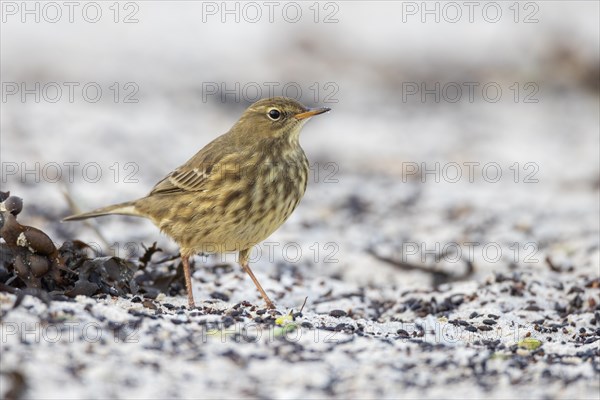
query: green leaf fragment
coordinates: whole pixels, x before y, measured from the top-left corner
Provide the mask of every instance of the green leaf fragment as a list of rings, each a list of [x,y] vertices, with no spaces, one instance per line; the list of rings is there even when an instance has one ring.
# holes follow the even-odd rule
[[[291,322],[282,326],[274,328],[274,336],[276,337],[280,337],[284,336],[289,333],[293,332],[300,327],[299,326],[298,324],[293,322]]]
[[[275,323],[280,326],[288,325],[290,323],[294,321],[294,319],[292,315],[290,314],[286,315],[283,315],[277,318],[276,317]]]
[[[528,337],[518,342],[518,347],[526,349],[531,351],[535,350],[544,344],[539,340],[534,338]]]

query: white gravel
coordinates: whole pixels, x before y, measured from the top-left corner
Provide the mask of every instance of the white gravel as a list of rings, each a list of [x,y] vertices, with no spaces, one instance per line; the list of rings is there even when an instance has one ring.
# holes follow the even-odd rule
[[[307,124],[301,139],[315,174],[297,211],[281,229],[254,251],[253,270],[278,306],[278,315],[263,313],[260,296],[230,255],[195,259],[194,294],[199,309],[188,311],[184,293],[150,299],[101,295],[47,303],[26,294],[16,308],[17,295],[0,291],[0,397],[8,399],[157,398],[597,398],[600,391],[600,248],[598,70],[599,58],[598,2],[537,2],[539,22],[421,23],[417,17],[402,24],[401,2],[340,2],[337,24],[316,24],[308,17],[297,23],[221,23],[217,18],[201,24],[201,2],[176,3],[139,1],[138,24],[91,23],[23,23],[13,18],[2,24],[2,80],[16,83],[97,82],[108,94],[100,101],[21,101],[18,95],[2,101],[0,110],[2,189],[25,199],[19,222],[42,229],[57,243],[77,239],[92,243],[106,254],[128,257],[155,241],[168,254],[177,252],[176,246],[148,221],[113,216],[94,222],[108,243],[82,223],[60,224],[58,220],[70,213],[62,192],[66,191],[85,210],[145,195],[154,183],[235,122],[247,102],[202,97],[204,83],[294,82],[302,86],[304,103],[332,107],[334,111]],[[498,83],[505,93],[500,101],[421,101],[418,95],[403,102],[403,83]],[[137,103],[114,102],[109,88],[114,82],[138,84]],[[427,269],[436,268],[445,277],[435,289],[431,273],[403,268],[378,259],[373,254]],[[537,103],[523,103],[528,81],[537,84]],[[327,101],[326,83],[336,84],[335,104]],[[292,322],[282,316],[298,311],[308,296],[305,308]],[[521,91],[517,103],[510,88],[516,81]],[[310,88],[316,81],[322,90],[315,100]],[[450,174],[457,164],[462,176],[456,183]],[[56,164],[62,173],[61,180],[50,179]]]

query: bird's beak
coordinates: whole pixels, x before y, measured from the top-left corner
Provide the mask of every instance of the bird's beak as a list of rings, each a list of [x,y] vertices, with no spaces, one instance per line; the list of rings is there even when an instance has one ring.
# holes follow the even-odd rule
[[[327,112],[331,110],[330,108],[313,108],[315,109],[310,109],[307,111],[294,115],[295,118],[299,120],[304,119]]]

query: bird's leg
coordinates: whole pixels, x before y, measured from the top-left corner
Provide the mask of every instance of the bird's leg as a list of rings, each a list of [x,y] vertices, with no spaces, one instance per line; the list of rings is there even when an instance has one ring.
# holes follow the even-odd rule
[[[251,278],[260,293],[266,304],[268,309],[275,309],[275,306],[266,293],[253,273],[249,266],[249,253],[250,249],[246,249],[239,252],[239,262],[241,266],[244,270]]]
[[[185,279],[186,288],[188,300],[188,304],[189,308],[194,308],[195,304],[193,296],[191,276],[189,261],[189,255],[181,255],[182,260]]]

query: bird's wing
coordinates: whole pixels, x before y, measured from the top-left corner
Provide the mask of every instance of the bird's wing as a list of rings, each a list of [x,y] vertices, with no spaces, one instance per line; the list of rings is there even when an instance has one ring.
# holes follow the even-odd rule
[[[181,167],[175,170],[162,180],[155,185],[150,194],[150,195],[171,193],[183,191],[198,191],[202,190],[203,184],[211,173],[205,168],[191,168]]]
[[[221,136],[209,144],[201,150],[187,162],[183,165],[176,169],[155,185],[149,195],[164,194],[169,194],[178,192],[197,191],[201,191],[205,190],[205,183],[210,179],[211,175],[216,173],[217,168],[214,167],[232,150],[228,148],[225,137]]]

